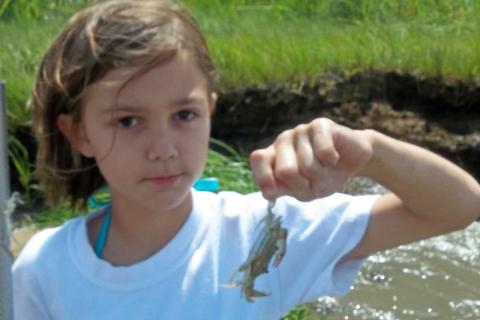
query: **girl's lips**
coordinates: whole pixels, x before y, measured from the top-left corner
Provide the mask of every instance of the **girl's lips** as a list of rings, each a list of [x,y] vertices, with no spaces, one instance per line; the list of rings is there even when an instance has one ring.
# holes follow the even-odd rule
[[[174,184],[178,181],[181,176],[180,174],[176,175],[166,176],[161,176],[157,177],[149,178],[147,180],[157,186],[170,186]]]

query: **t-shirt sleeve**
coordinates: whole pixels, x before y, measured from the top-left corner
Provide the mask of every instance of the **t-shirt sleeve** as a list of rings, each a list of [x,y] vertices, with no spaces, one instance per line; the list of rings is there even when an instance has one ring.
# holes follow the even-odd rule
[[[278,199],[274,210],[283,216],[283,225],[288,228],[287,252],[277,271],[282,300],[281,304],[283,312],[287,312],[298,304],[315,301],[318,297],[327,295],[334,296],[347,294],[364,259],[348,260],[341,259],[356,246],[362,238],[367,227],[371,209],[378,196],[351,196],[343,194],[335,194],[329,197],[305,203],[286,197]]]

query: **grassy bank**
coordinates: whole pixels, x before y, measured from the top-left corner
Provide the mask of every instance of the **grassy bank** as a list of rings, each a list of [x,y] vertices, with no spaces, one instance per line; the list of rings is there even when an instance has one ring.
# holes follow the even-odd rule
[[[192,11],[207,35],[213,57],[220,70],[220,86],[225,87],[308,78],[312,79],[326,70],[340,70],[350,72],[368,68],[409,71],[420,74],[479,81],[480,67],[480,2],[463,0],[327,0],[305,1],[281,0],[277,1],[243,0],[204,1],[183,0],[184,4]],[[23,108],[34,78],[35,68],[48,44],[71,13],[93,0],[26,1],[4,1],[0,19],[0,40],[3,46],[0,56],[0,77],[8,81],[7,94],[10,124],[28,121],[29,115]]]
[[[291,79],[307,77],[311,78],[328,69],[334,69],[353,72],[360,69],[373,68],[411,71],[429,75],[473,79],[480,74],[480,44],[478,40],[480,3],[463,1],[393,1],[383,0],[341,1],[278,1],[276,5],[257,5],[253,4],[237,5],[240,1],[231,1],[232,5],[226,10],[221,6],[212,4],[208,9],[192,5],[192,10],[199,19],[211,42],[211,49],[223,75],[223,84],[232,85]]]

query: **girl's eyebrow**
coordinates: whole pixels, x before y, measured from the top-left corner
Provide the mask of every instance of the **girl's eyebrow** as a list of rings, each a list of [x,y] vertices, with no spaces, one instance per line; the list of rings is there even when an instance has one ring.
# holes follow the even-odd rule
[[[113,106],[106,108],[102,110],[102,113],[121,112],[140,112],[148,110],[146,108],[124,105],[122,106]]]
[[[120,104],[118,105],[114,105],[106,108],[102,110],[102,113],[119,112],[117,111],[128,112],[147,112],[149,108],[139,106],[124,104]],[[199,103],[204,101],[201,97],[194,96],[190,96],[192,97],[179,98],[181,99],[174,100],[169,103],[170,106],[175,107],[186,105],[193,103]]]
[[[177,100],[172,101],[171,104],[171,105],[176,106],[181,106],[193,103],[198,103],[203,102],[203,98],[202,98],[198,96],[188,96],[190,97],[181,98]]]

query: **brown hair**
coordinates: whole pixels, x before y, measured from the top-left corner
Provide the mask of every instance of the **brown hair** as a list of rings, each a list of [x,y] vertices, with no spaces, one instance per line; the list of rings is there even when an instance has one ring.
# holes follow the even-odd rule
[[[165,62],[174,57],[179,50],[185,50],[197,63],[207,79],[209,91],[212,91],[216,72],[215,67],[209,55],[206,42],[194,19],[180,6],[170,4],[160,0],[111,0],[80,11],[73,16],[45,54],[40,66],[36,82],[30,101],[33,112],[33,128],[38,141],[38,147],[36,159],[36,173],[45,192],[50,205],[56,206],[63,197],[68,197],[72,208],[85,208],[88,197],[105,182],[93,159],[84,157],[74,150],[57,127],[57,118],[59,114],[70,114],[75,122],[79,122],[81,118],[82,97],[87,86],[97,81],[114,68],[140,66],[142,73],[155,64]]]

